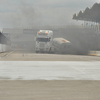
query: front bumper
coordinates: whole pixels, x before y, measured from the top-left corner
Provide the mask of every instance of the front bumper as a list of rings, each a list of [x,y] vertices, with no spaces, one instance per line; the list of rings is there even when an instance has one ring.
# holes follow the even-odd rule
[[[40,49],[35,49],[35,51],[42,52],[49,52],[49,48],[44,48],[46,49],[42,48],[38,48]]]

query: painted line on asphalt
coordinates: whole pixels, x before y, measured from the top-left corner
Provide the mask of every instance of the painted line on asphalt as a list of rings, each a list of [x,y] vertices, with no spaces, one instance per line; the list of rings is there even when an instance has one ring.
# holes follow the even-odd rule
[[[12,51],[8,53],[7,53],[2,56],[0,56],[0,60],[1,59],[10,55],[14,52]]]
[[[100,62],[98,61],[1,61],[0,64],[0,80],[100,80]]]

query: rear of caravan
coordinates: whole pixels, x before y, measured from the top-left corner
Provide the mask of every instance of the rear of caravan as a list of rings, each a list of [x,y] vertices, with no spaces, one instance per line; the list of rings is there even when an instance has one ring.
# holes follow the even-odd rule
[[[62,54],[69,53],[71,45],[70,41],[67,40],[63,38],[54,38],[53,41],[52,46],[52,50],[54,53],[58,53]]]

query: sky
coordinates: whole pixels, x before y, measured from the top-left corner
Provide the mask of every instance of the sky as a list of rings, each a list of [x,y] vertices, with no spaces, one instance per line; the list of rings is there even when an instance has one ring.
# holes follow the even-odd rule
[[[85,10],[87,6],[88,7],[92,7],[94,3],[98,2],[99,4],[100,0],[0,0],[0,28],[8,28],[21,27],[26,28],[37,26],[54,25],[67,25],[76,24],[79,22],[72,20],[72,16],[74,13],[78,13],[81,10]]]

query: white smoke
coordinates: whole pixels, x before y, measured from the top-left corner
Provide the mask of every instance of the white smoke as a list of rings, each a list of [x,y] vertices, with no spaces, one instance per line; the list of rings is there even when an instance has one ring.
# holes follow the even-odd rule
[[[73,23],[72,19],[72,15],[75,13],[79,12],[81,10],[86,10],[84,9],[88,6],[92,6],[96,1],[92,0],[69,0],[71,1],[65,0],[43,0],[45,1],[37,0],[16,0],[18,1],[10,0],[0,0],[0,8],[2,9],[0,13],[0,23],[1,23],[0,27],[27,27],[27,28],[36,26],[47,25],[66,25],[71,24]]]

